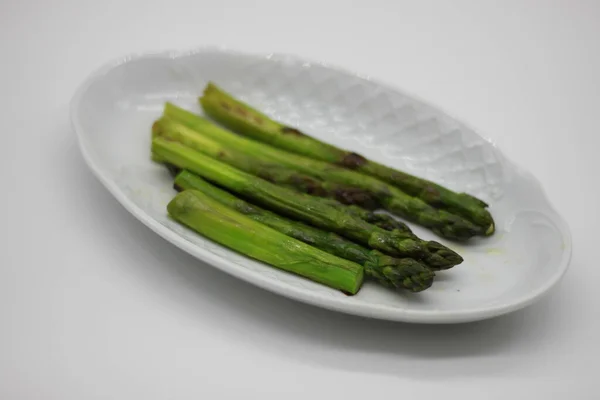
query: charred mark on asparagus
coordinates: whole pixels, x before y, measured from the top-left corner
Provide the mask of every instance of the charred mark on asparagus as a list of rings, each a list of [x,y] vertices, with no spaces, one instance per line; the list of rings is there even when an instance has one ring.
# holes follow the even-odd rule
[[[308,194],[316,196],[323,197],[327,196],[327,191],[323,188],[322,183],[318,181],[307,176],[293,174],[290,179],[292,183],[301,187],[303,187]]]
[[[357,204],[364,208],[371,210],[379,207],[380,205],[374,195],[370,192],[359,188],[351,187],[339,187],[334,190],[334,198],[341,203],[349,205]]]
[[[356,169],[362,166],[367,163],[367,159],[360,155],[356,153],[350,153],[345,156],[344,157],[339,164],[344,167],[350,169]]]
[[[296,136],[305,136],[305,134],[299,130],[298,129],[286,126],[285,126],[281,128],[281,132],[285,134],[288,134]]]

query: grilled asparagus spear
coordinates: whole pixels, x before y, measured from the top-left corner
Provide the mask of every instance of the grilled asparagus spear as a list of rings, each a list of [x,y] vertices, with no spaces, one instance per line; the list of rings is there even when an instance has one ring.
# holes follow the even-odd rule
[[[239,213],[198,191],[190,190],[178,194],[167,206],[169,214],[176,220],[203,235],[219,243],[250,257],[267,263],[276,267],[302,276],[350,294],[356,294],[362,285],[364,269],[361,265],[332,255],[278,232]]]
[[[358,154],[344,150],[307,135],[297,129],[283,125],[236,99],[212,83],[208,83],[200,102],[205,112],[223,125],[233,130],[273,146],[308,157],[335,164],[373,176],[396,186],[409,195],[417,197],[436,208],[441,208],[468,219],[485,230],[486,234],[492,234],[494,230],[493,220],[486,203],[465,193],[457,193],[435,183],[386,166],[365,158]]]
[[[227,192],[214,186],[198,176],[188,171],[184,170],[176,176],[174,185],[177,190],[198,190],[217,201],[257,222],[261,223],[277,231],[334,255],[357,263],[364,266],[366,276],[387,287],[402,288],[415,292],[424,290],[431,286],[435,275],[432,271],[414,259],[406,258],[398,259],[383,254],[375,250],[369,250],[332,232],[327,232],[283,217],[242,200]]]

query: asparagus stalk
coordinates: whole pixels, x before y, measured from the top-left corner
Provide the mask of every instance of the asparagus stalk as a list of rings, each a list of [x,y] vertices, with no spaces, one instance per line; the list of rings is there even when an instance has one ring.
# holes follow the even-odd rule
[[[356,294],[362,284],[364,273],[363,267],[353,262],[335,256],[310,246],[302,242],[282,234],[235,211],[210,198],[201,192],[190,190],[178,194],[167,206],[169,214],[176,220],[214,241],[250,257],[350,294]]]
[[[350,202],[366,206],[372,205],[373,200],[371,196],[363,190],[331,184],[273,163],[266,163],[257,158],[232,150],[205,136],[200,132],[191,129],[167,117],[163,117],[153,123],[152,132],[152,137],[161,137],[181,143],[210,157],[226,163],[243,171],[254,175],[276,184],[287,187],[300,192],[317,196],[332,197],[330,201],[323,199],[327,204],[344,209],[366,221],[390,231],[397,229],[404,232],[411,232],[407,225],[387,215],[373,213],[355,205],[345,205],[334,199],[341,199],[347,200],[354,199]]]
[[[389,231],[398,231],[409,235],[427,249],[423,259],[428,267],[434,270],[442,270],[452,268],[454,262],[461,263],[462,259],[457,253],[438,242],[434,241],[426,241],[417,237],[408,226],[400,221],[398,221],[387,215],[383,214],[374,213],[353,205],[346,206],[332,199],[323,199],[329,204],[334,207],[341,208],[345,211],[362,219],[367,222]]]
[[[332,206],[343,210],[348,213],[356,216],[371,224],[375,225],[387,231],[398,231],[412,234],[412,231],[408,225],[403,222],[396,219],[389,215],[370,211],[355,205],[346,205],[336,200],[324,198],[323,202]]]
[[[434,232],[446,238],[457,240],[466,240],[476,235],[484,234],[483,230],[466,219],[443,210],[436,209],[419,199],[408,195],[395,187],[370,176],[343,168],[321,161],[312,159],[284,151],[259,142],[242,137],[224,129],[205,119],[167,102],[163,115],[174,119],[231,149],[273,162],[328,182],[333,182],[366,190],[376,197],[385,209],[404,218],[429,228]]]
[[[311,180],[311,177],[303,177],[300,173],[272,169],[270,165],[260,166],[260,160],[230,151],[216,142],[195,131],[164,117],[153,124],[153,137],[160,137],[183,144],[208,156],[224,162],[245,172],[260,176],[260,170],[271,171],[271,177],[292,175],[296,176],[296,180]],[[398,232],[405,237],[410,237],[421,245],[424,249],[423,260],[431,267],[437,269],[446,269],[451,267],[462,260],[455,252],[435,241],[424,241],[415,236],[407,226],[387,215],[376,214],[356,206],[345,206],[332,199],[314,198],[312,202],[319,202],[345,212],[386,230]],[[312,179],[315,185],[320,184],[316,179]],[[275,179],[276,183],[280,183]]]
[[[485,202],[465,193],[457,193],[435,183],[386,166],[349,151],[334,146],[307,135],[297,129],[285,125],[273,120],[227,93],[212,83],[209,82],[200,101],[205,112],[223,125],[235,131],[276,147],[312,158],[335,164],[373,176],[396,186],[409,195],[417,197],[431,205],[465,217],[484,229],[489,236],[494,230],[494,222]]]
[[[336,256],[355,262],[364,266],[366,276],[387,287],[402,288],[415,292],[424,290],[431,286],[435,274],[429,269],[414,259],[406,258],[398,259],[383,254],[375,250],[369,250],[334,233],[320,230],[297,221],[290,220],[244,201],[225,191],[218,188],[191,172],[184,170],[175,179],[174,187],[178,190],[198,190],[217,201],[257,222],[261,223],[279,232]]]
[[[189,170],[217,184],[274,210],[324,229],[330,230],[391,255],[411,257],[419,257],[423,255],[424,250],[421,245],[407,235],[389,232],[369,224],[358,218],[321,203],[318,198],[296,192],[273,184],[213,159],[180,144],[159,137],[152,140],[152,152],[162,159],[181,168]]]

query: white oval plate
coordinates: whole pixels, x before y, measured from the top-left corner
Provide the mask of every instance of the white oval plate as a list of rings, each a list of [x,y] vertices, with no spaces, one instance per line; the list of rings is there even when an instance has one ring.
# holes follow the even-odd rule
[[[557,283],[566,271],[571,255],[571,240],[568,226],[553,209],[536,179],[510,162],[490,143],[463,124],[411,96],[367,78],[325,65],[285,55],[253,55],[212,48],[188,52],[172,52],[131,56],[103,67],[82,84],[71,103],[71,118],[86,162],[104,185],[128,211],[162,237],[200,259],[232,275],[279,294],[325,308],[368,317],[410,322],[445,323],[473,321],[508,313],[530,304]],[[452,270],[439,273],[433,287],[420,294],[392,292],[367,281],[357,296],[349,297],[339,292],[244,257],[204,238],[168,219],[165,206],[174,194],[171,178],[163,168],[150,162],[150,126],[167,100],[200,113],[197,99],[209,79],[270,115],[315,136],[368,157],[440,183],[458,191],[465,191],[489,201],[498,231],[493,237],[458,245],[440,239],[425,229],[414,227],[420,236],[441,241],[458,251],[466,260]]]

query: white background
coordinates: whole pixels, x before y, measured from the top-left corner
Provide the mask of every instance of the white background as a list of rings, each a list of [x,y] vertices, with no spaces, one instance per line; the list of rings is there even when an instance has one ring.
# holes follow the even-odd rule
[[[352,398],[472,399],[597,399],[600,326],[600,265],[593,252],[598,247],[600,163],[598,153],[600,125],[600,1],[326,1],[195,0],[191,1],[29,1],[1,0],[0,5],[0,177],[2,182],[0,240],[0,399],[283,399]],[[489,321],[453,326],[422,326],[367,320],[321,310],[270,294],[200,263],[158,237],[127,213],[102,187],[83,163],[69,124],[68,103],[78,84],[99,65],[132,52],[190,48],[207,44],[227,45],[237,50],[292,53],[356,70],[402,88],[459,117],[498,144],[508,156],[540,178],[555,206],[571,226],[574,243],[573,264],[562,282],[541,301],[524,310]]]

